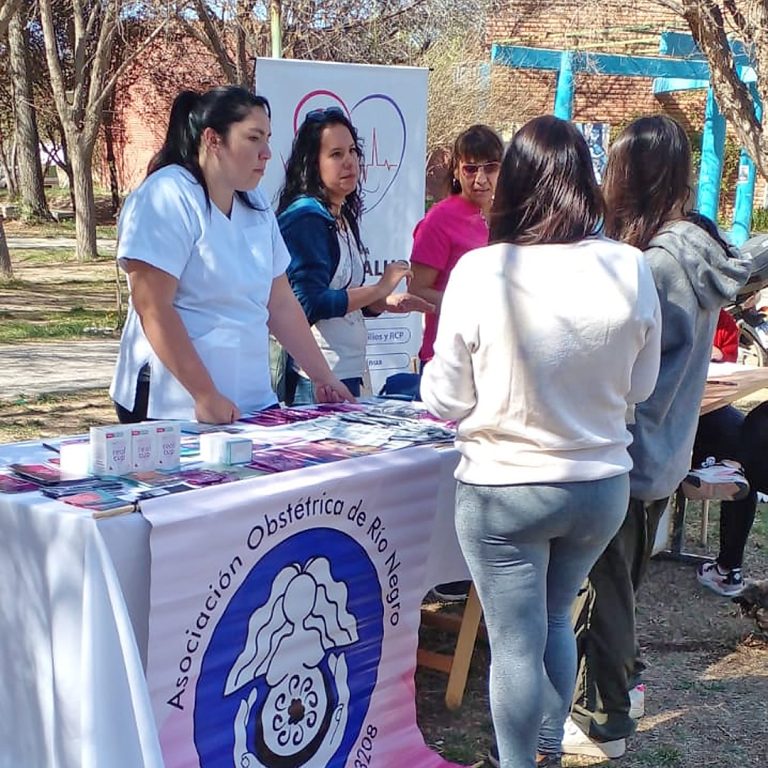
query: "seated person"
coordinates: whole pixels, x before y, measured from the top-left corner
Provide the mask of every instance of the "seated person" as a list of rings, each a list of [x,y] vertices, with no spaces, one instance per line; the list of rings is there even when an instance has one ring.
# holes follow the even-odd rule
[[[743,587],[742,564],[745,547],[755,516],[758,491],[768,491],[768,409],[768,401],[758,406],[746,415],[731,404],[700,417],[693,450],[693,466],[698,468],[691,471],[683,482],[683,492],[689,498],[718,498],[722,500],[720,511],[720,547],[717,559],[699,566],[697,576],[699,582],[718,594],[725,596],[739,595]],[[735,362],[738,354],[738,329],[734,320],[721,309],[714,341],[712,360],[719,362]]]

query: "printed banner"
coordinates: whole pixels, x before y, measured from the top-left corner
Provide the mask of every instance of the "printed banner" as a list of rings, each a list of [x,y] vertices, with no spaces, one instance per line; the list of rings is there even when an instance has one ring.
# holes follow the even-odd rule
[[[166,768],[394,768],[447,768],[452,765],[427,748],[416,723],[414,676],[421,604],[440,473],[440,456],[430,448],[416,448],[206,489],[179,497],[161,497],[142,505],[151,524],[151,583],[147,677]]]
[[[272,111],[272,158],[260,187],[274,203],[283,181],[284,165],[290,154],[293,137],[308,111],[332,106],[341,108],[358,130],[364,152],[362,239],[369,252],[366,259],[366,281],[371,284],[378,280],[389,262],[410,257],[413,229],[424,214],[427,95],[427,70],[422,68],[376,66],[275,59],[258,59],[256,90],[270,100]],[[418,312],[407,315],[384,315],[366,320],[368,331],[368,362],[374,393],[379,391],[389,374],[409,369],[411,357],[417,353],[421,343],[423,318]]]

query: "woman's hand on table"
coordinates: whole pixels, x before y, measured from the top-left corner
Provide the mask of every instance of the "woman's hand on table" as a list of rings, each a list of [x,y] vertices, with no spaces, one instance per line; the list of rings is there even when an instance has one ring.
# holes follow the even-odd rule
[[[214,424],[230,424],[240,418],[240,412],[236,405],[230,400],[217,391],[211,392],[213,393],[198,397],[195,401],[195,416],[198,422]]]
[[[398,293],[387,296],[384,303],[384,310],[393,313],[401,313],[418,312],[431,313],[435,311],[435,305],[416,295],[409,293]]]
[[[315,396],[315,400],[319,403],[329,403],[356,402],[355,398],[344,384],[334,376],[328,379],[318,380],[316,379],[312,380]]]

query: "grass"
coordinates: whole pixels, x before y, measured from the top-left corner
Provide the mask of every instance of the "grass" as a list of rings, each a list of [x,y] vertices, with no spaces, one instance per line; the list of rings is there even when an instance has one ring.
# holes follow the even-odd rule
[[[95,336],[118,336],[120,331],[118,314],[114,312],[72,309],[68,312],[59,314],[50,313],[43,319],[36,322],[8,319],[3,316],[7,313],[0,312],[0,343],[16,343],[28,341],[51,340],[62,340],[84,338],[91,338]]]

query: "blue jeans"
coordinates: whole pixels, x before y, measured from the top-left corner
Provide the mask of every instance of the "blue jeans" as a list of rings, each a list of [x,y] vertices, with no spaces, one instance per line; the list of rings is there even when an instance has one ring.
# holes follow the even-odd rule
[[[571,620],[571,606],[586,575],[625,518],[629,495],[628,474],[601,480],[547,485],[479,486],[457,483],[456,524],[459,541],[481,601],[491,648],[490,702],[502,768],[534,768],[536,750],[542,753],[560,753],[564,722],[570,708],[576,676],[576,646]]]
[[[296,374],[296,379],[295,390],[292,401],[289,405],[305,405],[312,404],[316,402],[314,390],[312,383],[309,379]],[[360,396],[363,380],[360,376],[355,378],[341,379],[341,382],[349,389],[351,394],[356,398]]]

